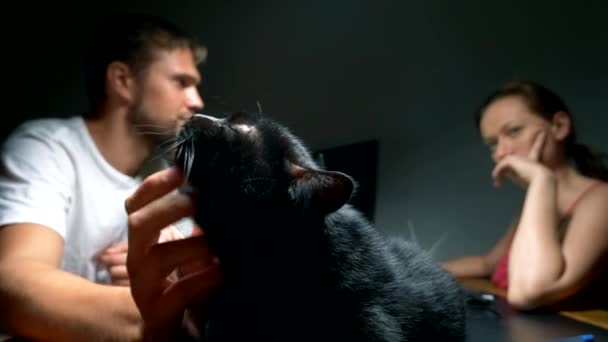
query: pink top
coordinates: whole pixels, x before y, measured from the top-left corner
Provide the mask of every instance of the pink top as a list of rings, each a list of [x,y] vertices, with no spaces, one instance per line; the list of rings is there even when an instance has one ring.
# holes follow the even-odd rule
[[[513,238],[515,234],[515,229],[510,237],[507,245],[507,249],[497,265],[492,275],[491,280],[497,287],[505,289],[508,287],[508,268],[510,249]],[[571,205],[566,212],[566,216],[572,213],[577,204],[582,200],[584,196],[600,185],[608,184],[604,182],[596,182],[583,191],[575,200]]]

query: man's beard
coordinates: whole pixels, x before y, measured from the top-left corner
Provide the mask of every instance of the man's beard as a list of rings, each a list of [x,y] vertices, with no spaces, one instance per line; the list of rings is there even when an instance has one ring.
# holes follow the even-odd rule
[[[155,117],[138,105],[133,108],[128,117],[136,132],[148,146],[150,153],[148,159],[157,164],[161,160],[172,162],[177,136],[177,123],[172,121],[172,127],[169,127],[167,122],[161,124],[151,118]]]
[[[128,117],[137,134],[141,136],[152,149],[165,145],[175,140],[178,128],[176,122],[159,122],[152,119],[154,116],[143,108],[141,102],[137,101],[134,106]]]

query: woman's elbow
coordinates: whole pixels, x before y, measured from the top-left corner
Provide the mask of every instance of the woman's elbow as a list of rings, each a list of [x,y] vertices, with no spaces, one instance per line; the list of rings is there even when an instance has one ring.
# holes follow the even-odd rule
[[[512,290],[507,291],[507,300],[510,305],[515,308],[519,310],[532,310],[542,306],[539,295],[532,293],[532,294],[524,291],[516,290]]]
[[[531,310],[554,304],[561,296],[556,293],[555,289],[539,284],[520,284],[520,286],[510,286],[507,292],[507,300],[511,306],[520,310]]]
[[[532,310],[546,307],[550,307],[560,304],[558,303],[575,293],[575,288],[571,287],[556,286],[542,286],[538,285],[534,286],[531,284],[528,286],[518,286],[509,287],[506,298],[510,305],[519,310]]]

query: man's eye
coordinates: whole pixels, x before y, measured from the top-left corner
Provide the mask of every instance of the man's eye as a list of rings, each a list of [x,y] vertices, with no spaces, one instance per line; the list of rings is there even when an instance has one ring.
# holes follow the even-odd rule
[[[177,77],[176,76],[175,81],[179,87],[184,88],[190,87],[196,83],[191,80],[191,79],[183,77]]]

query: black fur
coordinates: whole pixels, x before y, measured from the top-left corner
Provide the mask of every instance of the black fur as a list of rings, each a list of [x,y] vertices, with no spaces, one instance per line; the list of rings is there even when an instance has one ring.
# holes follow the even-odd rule
[[[180,130],[176,161],[188,175],[189,184],[198,194],[195,218],[208,235],[211,246],[221,262],[226,283],[205,320],[196,322],[208,341],[461,341],[465,334],[465,312],[463,295],[459,284],[426,253],[410,242],[387,238],[369,224],[361,214],[347,203],[356,187],[354,180],[342,173],[319,169],[302,143],[284,127],[268,117],[250,113],[237,113],[220,120],[197,115]]]

